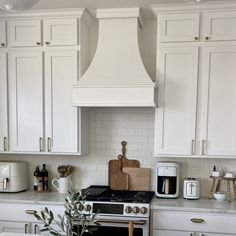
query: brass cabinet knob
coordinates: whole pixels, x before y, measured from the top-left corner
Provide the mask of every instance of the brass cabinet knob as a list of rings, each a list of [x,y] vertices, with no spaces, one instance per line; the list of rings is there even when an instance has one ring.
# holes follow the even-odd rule
[[[45,45],[50,45],[50,42],[48,41],[44,42],[47,44]]]
[[[36,42],[37,45],[41,45],[41,43],[40,42]]]
[[[4,47],[5,45],[5,43],[1,43],[1,46]]]
[[[198,40],[200,38],[197,36],[193,39]]]
[[[209,40],[209,37],[207,36],[206,35],[205,40]]]

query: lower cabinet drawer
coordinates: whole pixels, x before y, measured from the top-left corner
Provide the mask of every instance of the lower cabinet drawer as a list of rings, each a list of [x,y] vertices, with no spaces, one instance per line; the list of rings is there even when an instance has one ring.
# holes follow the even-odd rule
[[[4,221],[8,221],[27,222],[38,222],[38,220],[34,217],[33,212],[36,211],[40,212],[43,209],[47,206],[49,210],[52,210],[54,215],[55,216],[64,214],[64,206],[50,205],[30,204],[24,204],[6,203],[0,203],[0,220]]]
[[[163,230],[184,231],[196,232],[200,232],[219,233],[217,234],[223,233],[236,235],[236,215],[227,214],[205,213],[176,212],[173,211],[169,212],[155,211],[152,216],[153,218],[153,229]]]

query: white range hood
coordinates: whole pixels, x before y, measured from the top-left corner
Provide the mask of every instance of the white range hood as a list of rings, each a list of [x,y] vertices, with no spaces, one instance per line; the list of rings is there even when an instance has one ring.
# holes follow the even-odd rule
[[[101,9],[97,10],[97,17],[99,20],[99,33],[97,49],[93,60],[88,69],[76,84],[73,85],[73,106],[84,107],[156,107],[156,87],[145,69],[139,50],[139,40],[138,36],[141,32],[142,27],[140,17],[140,12],[139,8],[130,8],[128,9]]]

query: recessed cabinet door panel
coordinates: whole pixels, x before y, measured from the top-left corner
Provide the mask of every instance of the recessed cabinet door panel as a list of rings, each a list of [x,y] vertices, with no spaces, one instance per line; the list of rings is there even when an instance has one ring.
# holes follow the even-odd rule
[[[158,105],[156,119],[156,126],[155,137],[156,141],[155,150],[156,155],[162,154],[185,155],[190,155],[195,154],[195,140],[196,118],[197,93],[198,75],[198,47],[168,47],[164,47],[160,49],[158,71],[158,80],[159,92]]]
[[[45,55],[45,74],[46,96],[46,128],[47,148],[49,152],[78,152],[77,138],[78,134],[77,117],[77,108],[72,106],[72,84],[76,82],[77,78],[77,52],[69,51],[62,51],[58,52],[47,52]]]
[[[0,123],[0,151],[7,151],[8,147],[7,148],[8,130],[8,117],[7,100],[8,96],[7,89],[7,76],[6,57],[6,53],[4,53],[0,52],[0,112],[1,116]]]
[[[198,13],[180,13],[176,14],[164,14],[159,16],[159,24],[160,34],[159,38],[160,42],[176,42],[180,41],[184,42],[189,41],[198,41],[199,39],[199,30],[200,14]]]
[[[9,72],[10,94],[10,120],[12,148],[13,151],[39,151],[43,148],[39,138],[43,137],[43,86],[42,63],[42,52],[16,52],[10,54]]]
[[[204,61],[203,62],[203,82],[204,80],[203,89],[204,91],[203,98],[202,127],[201,133],[202,147],[202,155],[213,155],[236,156],[236,78],[236,46],[218,46],[216,47],[209,47],[204,49],[203,54]]]
[[[48,46],[54,46],[61,45],[59,46],[72,45],[77,45],[77,37],[78,39],[77,31],[78,33],[77,26],[77,19],[47,19],[45,20],[44,21],[44,38],[45,42],[44,43]]]
[[[204,16],[204,38],[208,37],[209,42],[210,41],[225,40],[236,40],[236,11],[229,11],[225,12],[214,12],[206,13]]]
[[[153,230],[153,236],[195,236],[194,233],[190,232],[178,231],[162,230]]]
[[[6,22],[4,21],[0,21],[0,48],[6,47]]]
[[[36,47],[41,45],[41,21],[39,20],[19,20],[15,21],[10,21],[8,22],[9,38],[9,46],[12,47],[28,46],[32,46]]]
[[[30,231],[30,223],[18,222],[12,222],[4,221],[0,221],[0,232],[18,233],[23,233],[21,234],[29,233]]]

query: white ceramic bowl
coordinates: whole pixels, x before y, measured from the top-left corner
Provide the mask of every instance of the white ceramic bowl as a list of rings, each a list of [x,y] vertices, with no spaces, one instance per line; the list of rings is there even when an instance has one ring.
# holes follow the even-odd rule
[[[215,192],[214,194],[214,198],[219,201],[225,201],[226,199],[226,192]]]

